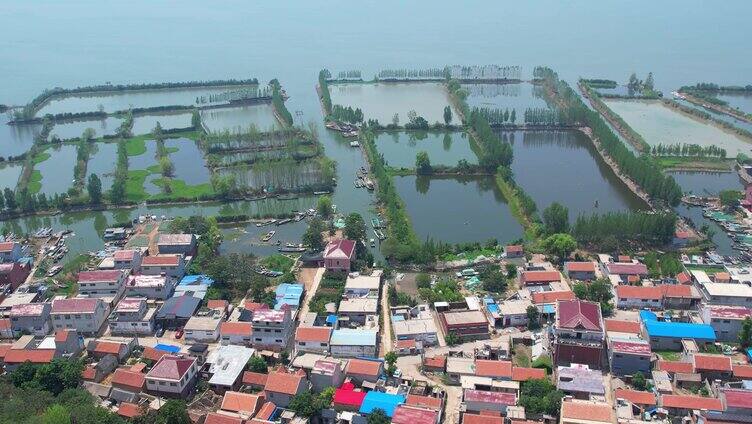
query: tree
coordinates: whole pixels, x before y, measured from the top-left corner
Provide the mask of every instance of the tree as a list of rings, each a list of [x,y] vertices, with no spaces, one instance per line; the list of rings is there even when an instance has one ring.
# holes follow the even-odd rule
[[[550,357],[546,355],[542,355],[535,359],[532,363],[532,368],[545,369],[547,374],[551,374],[553,369],[553,365],[552,361]]]
[[[646,389],[647,385],[646,379],[642,373],[638,371],[637,373],[633,375],[632,380],[632,384],[635,389],[640,391],[644,391]]]
[[[387,365],[387,370],[386,368],[387,373],[389,376],[393,376],[397,369],[396,365],[397,357],[396,353],[392,351],[389,351],[384,357],[384,359]]]
[[[506,276],[501,271],[499,265],[492,265],[481,271],[481,272],[479,277],[483,283],[484,290],[495,293],[505,293],[508,285]]]
[[[547,379],[532,379],[522,383],[520,394],[520,405],[525,407],[526,413],[531,414],[539,414],[558,415],[561,405],[561,400],[565,394],[562,391],[556,390],[556,386]]]
[[[613,311],[613,306],[611,303],[613,296],[610,281],[606,279],[598,279],[588,284],[581,282],[576,283],[573,288],[573,291],[578,299],[599,303],[601,307],[602,314],[605,316],[610,316]]]
[[[174,171],[174,166],[169,157],[165,156],[164,156],[160,158],[159,162],[161,173],[164,177],[170,177],[173,175]]]
[[[511,123],[515,123],[516,119],[516,110],[514,109],[513,108],[511,112],[510,119]]]
[[[324,241],[322,233],[326,230],[324,223],[318,218],[313,218],[310,222],[308,227],[302,238],[303,244],[308,247],[309,250],[318,252],[324,249]]]
[[[176,400],[168,400],[159,410],[156,418],[154,421],[155,424],[193,424],[187,412],[187,406],[185,402],[181,400]]]
[[[448,346],[453,346],[457,345],[460,341],[459,337],[453,332],[449,332],[445,337],[445,341]]]
[[[314,395],[308,390],[292,397],[288,406],[289,409],[293,411],[298,415],[304,417],[309,418],[317,413],[316,408]]]
[[[96,133],[94,129],[89,127],[87,127],[83,132],[81,137],[82,141],[87,142],[91,141],[95,137]]]
[[[516,278],[517,274],[517,266],[513,264],[509,263],[504,267],[506,268],[507,278],[511,279]]]
[[[89,196],[91,204],[97,204],[101,203],[102,189],[102,185],[101,181],[97,175],[92,173],[88,179],[87,185],[87,189]]]
[[[739,335],[739,342],[743,348],[751,347],[752,343],[752,320],[750,317],[746,317],[742,323],[741,329]]]
[[[396,127],[398,127],[400,122],[399,118],[399,114],[397,113],[395,113],[392,118],[392,125]]]
[[[444,109],[443,116],[445,124],[448,125],[451,123],[452,119],[452,114],[451,107],[447,105]]]
[[[5,204],[8,210],[15,210],[17,206],[15,195],[15,194],[12,189],[5,187],[4,192]]]
[[[56,404],[49,407],[42,416],[40,420],[42,424],[71,424],[71,415],[69,411],[63,405]]]
[[[430,288],[431,286],[431,278],[429,274],[425,273],[420,273],[418,274],[417,274],[415,279],[417,288],[419,289],[424,288]]]
[[[383,409],[375,408],[367,417],[367,424],[389,424],[390,420],[386,414]]]
[[[555,256],[562,261],[569,257],[569,255],[577,248],[577,244],[573,237],[568,234],[557,233],[550,236],[543,241],[543,247],[546,252]]]
[[[554,202],[543,210],[543,220],[547,234],[563,233],[567,233],[569,230],[568,208],[557,202]]]
[[[199,114],[198,110],[194,110],[192,114],[191,124],[194,129],[198,129],[202,127],[200,112]]]
[[[654,89],[654,80],[653,73],[649,72],[643,86],[645,90],[653,91]]]
[[[361,241],[366,239],[367,235],[366,225],[361,215],[357,213],[352,213],[347,216],[345,220],[344,235],[347,239],[357,241]]]
[[[740,191],[734,190],[722,190],[719,194],[720,201],[723,206],[728,208],[732,208],[737,206],[740,200],[744,198],[744,194]]]
[[[262,357],[258,356],[252,356],[248,363],[249,370],[253,372],[266,374],[268,371],[268,367],[266,361]]]
[[[536,306],[531,305],[526,308],[526,313],[528,321],[528,329],[534,330],[540,328],[540,314]]]
[[[4,209],[5,205],[5,197],[2,195],[0,195],[0,211],[2,211]]]
[[[432,173],[432,168],[428,154],[426,151],[419,151],[416,155],[415,168],[416,166],[416,173],[419,175],[427,175]]]
[[[329,218],[333,213],[332,199],[328,196],[321,196],[318,201],[317,206],[317,210],[320,216],[324,218]]]

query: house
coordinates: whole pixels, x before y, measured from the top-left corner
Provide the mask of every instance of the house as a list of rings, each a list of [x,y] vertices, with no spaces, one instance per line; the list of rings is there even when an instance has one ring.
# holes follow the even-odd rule
[[[687,339],[692,339],[699,345],[715,342],[716,338],[714,330],[710,325],[679,322],[672,322],[658,321],[657,316],[652,312],[644,310],[640,312],[640,317],[651,346],[652,350],[682,350],[682,340]]]
[[[379,379],[384,372],[383,362],[379,360],[350,359],[345,369],[345,376],[360,386],[366,381],[374,383]]]
[[[12,306],[10,313],[10,322],[13,333],[26,333],[38,336],[44,336],[50,333],[51,327],[50,315],[51,307],[51,303],[31,303],[27,304],[20,304]]]
[[[141,298],[124,297],[117,305],[109,317],[108,322],[111,334],[116,335],[149,335],[154,333],[154,323],[156,312],[156,308],[148,308],[146,300]]]
[[[325,354],[329,351],[329,343],[332,329],[329,327],[298,327],[295,333],[295,350],[298,352],[305,352]]]
[[[185,295],[177,297],[173,296],[165,301],[157,313],[156,318],[156,326],[167,329],[176,329],[185,326],[188,321],[193,315],[201,303],[201,299],[188,295]]]
[[[98,298],[74,298],[70,299],[59,299],[53,300],[50,314],[52,325],[55,330],[69,329],[74,329],[81,333],[89,335],[93,335],[97,334],[107,318],[108,308],[104,302]]]
[[[504,414],[508,406],[514,406],[517,402],[517,397],[515,393],[485,391],[470,389],[465,389],[463,393],[463,402],[467,411],[472,412],[492,411]]]
[[[590,400],[592,396],[605,396],[605,389],[602,372],[590,369],[586,366],[577,365],[570,367],[558,367],[557,372],[557,389],[577,399]]]
[[[732,369],[732,373],[735,380],[752,380],[752,365],[733,364]]]
[[[102,340],[92,340],[88,343],[87,348],[88,353],[92,358],[101,359],[106,356],[114,356],[120,362],[124,361],[130,354],[131,349],[128,343]]]
[[[233,345],[250,346],[252,343],[252,338],[253,330],[251,322],[221,322],[220,331],[221,344],[226,345]]]
[[[635,261],[631,262],[614,262],[606,263],[605,267],[607,275],[617,277],[621,284],[626,284],[630,282],[637,282],[648,275],[648,271],[646,265]]]
[[[244,424],[246,421],[239,417],[228,415],[226,413],[214,412],[209,412],[204,419],[203,424]],[[258,423],[260,424],[266,422],[256,419],[252,419],[247,421],[249,423]]]
[[[273,309],[280,310],[285,307],[288,307],[291,311],[295,311],[299,309],[300,302],[303,296],[304,286],[298,283],[283,283],[278,285],[275,291],[275,304]]]
[[[574,292],[570,290],[563,291],[548,291],[532,292],[532,302],[540,309],[547,305],[553,306],[560,300],[574,300],[575,298]]]
[[[195,385],[198,373],[198,367],[196,358],[189,358],[171,355],[166,355],[161,357],[146,375],[146,389],[153,394],[161,396],[185,398]]]
[[[18,263],[20,262],[11,262],[9,263],[0,263],[0,287],[5,286],[9,287],[11,291],[14,291],[25,282],[30,273],[30,269],[29,265]]]
[[[438,335],[434,319],[414,319],[404,320],[392,320],[392,330],[397,341],[404,341],[411,340],[416,342],[420,342],[425,346],[431,346],[438,343]]]
[[[184,326],[184,332],[186,341],[195,343],[196,342],[201,342],[208,343],[215,342],[219,339],[220,333],[220,326],[223,321],[221,314],[211,313],[213,314],[205,314],[191,317]]]
[[[564,267],[564,273],[570,280],[591,281],[596,279],[596,264],[590,261],[582,262],[569,261],[571,262],[565,262]]]
[[[639,391],[620,388],[614,391],[614,399],[623,399],[643,409],[654,407],[657,405],[657,399],[655,394],[651,392]]]
[[[648,342],[644,340],[633,338],[626,339],[620,338],[609,338],[608,343],[608,356],[612,374],[619,375],[633,375],[640,371],[644,375],[648,374],[651,370],[651,363],[652,351]]]
[[[529,299],[521,299],[519,300],[507,300],[498,304],[498,311],[499,319],[496,320],[495,326],[508,327],[516,327],[527,326],[528,322],[527,308],[533,305]]]
[[[217,393],[222,393],[228,390],[233,390],[240,387],[241,377],[248,361],[253,357],[255,350],[241,346],[233,345],[223,345],[210,352],[202,369],[202,373],[208,374],[208,385]]]
[[[664,371],[670,375],[678,373],[684,373],[686,374],[694,372],[694,364],[690,362],[674,361],[660,360],[656,362],[655,370]]]
[[[378,332],[374,330],[346,329],[338,329],[332,331],[330,342],[330,351],[332,356],[345,358],[354,357],[376,357],[378,352]]]
[[[638,286],[620,285],[616,287],[616,307],[620,309],[631,309],[635,308],[642,309],[662,309],[663,299],[663,292],[660,287],[652,286]]]
[[[725,342],[734,342],[738,341],[738,335],[742,328],[742,324],[745,318],[752,317],[752,309],[745,306],[706,305],[705,305],[701,309],[701,315],[704,323],[709,325],[714,329],[717,340]]]
[[[111,379],[112,391],[109,393],[111,398],[119,402],[132,402],[137,400],[139,394],[144,388],[146,378],[146,374],[125,368],[118,368],[113,374]]]
[[[352,323],[361,326],[366,323],[367,317],[378,315],[378,298],[355,298],[342,300],[339,305],[338,312],[340,318],[344,317]]]
[[[288,340],[292,334],[292,330],[294,323],[291,317],[291,312],[289,308],[284,308],[281,310],[259,310],[254,313],[251,320],[253,340],[252,342],[253,346],[262,349],[283,350],[288,344]]]
[[[5,354],[3,361],[5,370],[8,372],[14,371],[17,367],[26,362],[29,362],[33,364],[48,364],[56,357],[56,353],[55,349],[27,349],[23,348],[19,349],[10,348]]]
[[[132,272],[136,272],[140,271],[140,268],[142,256],[140,250],[130,249],[114,251],[113,258],[114,268],[121,270],[131,270]]]
[[[23,255],[23,250],[21,244],[17,242],[11,241],[7,241],[3,242],[0,242],[0,263],[9,262],[17,262]]]
[[[664,292],[663,305],[664,309],[680,309],[684,310],[693,309],[701,302],[702,297],[696,288],[691,285],[670,284],[660,286]]]
[[[527,270],[520,273],[520,283],[522,287],[529,286],[547,285],[553,283],[557,283],[561,281],[561,274],[557,271],[533,270]]]
[[[344,289],[344,296],[348,298],[365,297],[374,297],[378,298],[380,292],[382,271],[378,270],[379,271],[374,271],[372,275],[362,275],[358,273],[350,273],[347,278]]]
[[[388,417],[392,417],[398,405],[405,403],[405,396],[397,394],[393,394],[376,391],[369,391],[365,396],[359,411],[362,414],[369,414],[376,409],[382,409],[387,416]]]
[[[739,416],[740,415],[749,417],[752,413],[752,390],[748,390],[731,388],[723,388],[719,390],[724,405],[726,413]]]
[[[333,400],[333,406],[339,410],[357,412],[361,407],[367,393],[359,389],[355,391],[355,385],[350,382],[345,382],[342,386],[336,389]]]
[[[324,265],[327,270],[332,271],[343,271],[348,272],[351,268],[351,263],[355,254],[355,241],[344,239],[338,239],[328,243],[323,253]]]
[[[145,275],[163,275],[179,279],[184,276],[186,264],[182,255],[176,254],[162,254],[154,256],[147,256],[142,259],[141,266],[141,272]]]
[[[424,357],[422,363],[422,367],[425,372],[433,372],[442,373],[446,371],[447,361],[447,357],[442,355],[440,356],[428,357]]]
[[[560,424],[595,424],[614,423],[616,421],[612,407],[608,403],[577,400],[568,400],[562,401],[560,413]]]
[[[711,380],[729,380],[733,374],[733,369],[731,359],[730,357],[718,355],[712,355],[694,354],[692,357],[694,369],[694,372],[700,374],[704,379]]]
[[[439,411],[432,409],[413,406],[406,404],[401,404],[396,407],[391,420],[391,424],[439,424],[441,415]]]
[[[599,303],[588,302],[579,300],[558,301],[554,333],[554,363],[562,365],[568,365],[573,363],[586,364],[593,368],[600,369],[603,356],[604,327]]]
[[[196,237],[192,234],[159,234],[157,242],[157,246],[159,254],[177,254],[185,256],[194,256],[196,252],[196,245],[197,247]]]
[[[343,363],[343,361],[331,359],[322,359],[316,361],[310,373],[310,379],[313,391],[320,392],[328,387],[340,387],[346,379]]]
[[[684,416],[694,410],[703,410],[721,412],[725,411],[721,399],[698,396],[676,395],[667,394],[662,396],[661,397],[661,406],[669,411],[669,414],[676,416]]]
[[[257,394],[244,393],[233,391],[227,391],[224,394],[220,409],[237,415],[242,418],[247,419],[253,417],[260,409],[267,399],[263,393]]]
[[[82,296],[109,299],[113,299],[110,304],[114,305],[120,298],[124,291],[124,284],[127,271],[119,270],[99,270],[95,271],[83,271],[78,274],[78,291]]]
[[[449,380],[455,383],[459,383],[464,376],[475,376],[475,360],[470,358],[451,356],[446,359],[446,373]]]
[[[477,359],[475,362],[475,375],[481,377],[488,377],[492,379],[505,380],[512,380],[512,363],[508,361],[486,360]]]
[[[155,300],[167,300],[172,294],[176,284],[176,279],[162,275],[129,275],[125,285],[125,295],[131,297],[142,297]]]
[[[264,392],[268,401],[280,407],[287,407],[294,396],[304,392],[310,388],[308,382],[304,377],[300,375],[277,371],[273,371],[269,373],[266,385],[264,388]]]
[[[462,340],[472,340],[488,338],[489,334],[489,324],[483,312],[478,310],[473,310],[469,311],[450,311],[439,313],[440,323],[444,329],[444,335],[453,334]]]
[[[416,407],[428,409],[436,411],[442,411],[444,404],[444,399],[440,397],[436,397],[420,395],[416,394],[408,394],[404,404],[412,407]]]
[[[476,414],[465,412],[462,415],[462,424],[504,424],[504,418],[499,415],[493,415],[487,412],[483,414]]]
[[[748,306],[752,300],[752,287],[746,284],[736,283],[715,283],[709,282],[704,284],[700,284],[700,291],[703,297],[704,303],[710,304],[736,306]]]
[[[523,258],[524,256],[524,250],[522,245],[507,245],[505,248],[505,257],[509,259],[518,258]]]
[[[214,284],[214,280],[203,274],[198,274],[196,275],[187,275],[180,279],[178,285],[175,287],[173,297],[179,297],[185,295],[193,296],[199,299],[204,299],[209,288]]]
[[[268,374],[245,371],[242,377],[242,385],[249,388],[253,390],[263,390],[266,384],[268,378]]]
[[[623,338],[639,338],[642,331],[641,326],[639,322],[613,319],[605,319],[604,321],[606,332],[608,337]]]

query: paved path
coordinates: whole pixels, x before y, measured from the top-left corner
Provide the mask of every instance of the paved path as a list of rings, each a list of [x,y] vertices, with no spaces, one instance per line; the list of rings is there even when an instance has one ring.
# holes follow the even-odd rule
[[[298,315],[299,320],[308,313],[309,309],[309,303],[315,294],[322,279],[326,268],[318,268],[314,277],[313,282],[310,287],[311,288],[306,290],[305,297],[303,304]]]
[[[393,338],[392,333],[389,302],[388,294],[389,285],[395,282],[386,281],[382,289],[381,300],[381,314],[383,318],[381,347],[379,356],[383,358],[386,353],[393,350]]]

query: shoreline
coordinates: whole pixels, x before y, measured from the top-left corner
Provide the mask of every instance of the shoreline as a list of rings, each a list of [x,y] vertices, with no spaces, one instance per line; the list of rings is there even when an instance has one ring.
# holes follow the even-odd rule
[[[592,95],[588,87],[582,84],[582,82],[578,82],[578,87],[582,96],[588,100],[592,108],[596,110],[617,132],[635,148],[638,152],[643,153],[648,146],[644,145],[640,140],[635,139],[633,135],[629,133],[625,127],[614,117],[618,115],[611,110],[600,98],[596,99],[597,94]]]
[[[723,114],[747,123],[752,123],[752,118],[749,117],[741,112],[726,106],[718,105],[704,101],[687,92],[680,91],[677,93],[684,97],[685,100],[695,105],[711,111]]]

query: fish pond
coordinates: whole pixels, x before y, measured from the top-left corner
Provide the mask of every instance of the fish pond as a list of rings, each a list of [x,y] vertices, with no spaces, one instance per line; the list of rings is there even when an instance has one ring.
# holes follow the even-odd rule
[[[101,181],[103,191],[109,190],[113,183],[117,160],[117,143],[111,143],[99,142],[91,144],[92,148],[87,165],[87,179],[92,174],[96,174]]]
[[[524,115],[524,111],[528,108],[548,109],[549,107],[542,95],[542,88],[530,83],[516,83],[514,84],[463,84],[462,88],[468,92],[468,96],[466,100],[471,109],[476,107],[480,108],[501,109],[507,109],[516,111],[517,121],[521,122]]]
[[[682,189],[684,193],[702,196],[717,196],[722,190],[738,190],[743,191],[744,187],[740,178],[736,172],[717,172],[695,171],[669,171],[665,174],[672,176]]]
[[[73,144],[59,144],[47,148],[44,152],[40,153],[34,166],[34,170],[30,184],[30,192],[36,192],[43,193],[49,197],[57,193],[65,193],[73,186],[74,168],[77,158],[77,146]],[[36,191],[34,186],[41,182],[41,187]]]
[[[182,180],[188,185],[196,185],[209,182],[210,178],[210,172],[205,163],[203,154],[195,141],[185,138],[179,138],[175,139],[168,139],[164,141],[165,146],[170,153],[169,155],[174,167],[174,178]]]
[[[422,151],[427,152],[432,165],[456,166],[459,160],[463,159],[470,163],[477,163],[478,159],[471,147],[467,134],[460,132],[436,132],[414,131],[391,131],[379,133],[375,140],[378,150],[384,157],[386,164],[395,168],[415,168],[416,154]]]
[[[403,125],[409,121],[408,112],[413,111],[431,124],[444,121],[443,115],[445,107],[451,104],[448,92],[442,83],[432,82],[411,82],[407,83],[381,82],[382,83],[333,84],[329,85],[332,103],[347,107],[358,108],[362,109],[365,120],[376,119],[383,125],[391,124],[396,113],[399,120],[399,125]],[[458,123],[459,119],[453,107],[453,122]]]
[[[79,138],[87,128],[92,128],[95,132],[95,137],[101,137],[107,135],[112,135],[116,134],[118,128],[123,120],[115,117],[108,117],[101,120],[93,120],[71,121],[55,124],[50,134],[50,138],[56,137],[63,140]]]
[[[165,106],[188,106],[200,104],[208,104],[208,96],[212,94],[219,94],[229,91],[237,90],[241,87],[204,87],[169,89],[147,90],[133,90],[118,92],[101,92],[55,97],[39,109],[37,116],[48,114],[70,113],[103,111],[109,113],[135,108],[147,108]]]
[[[9,114],[0,114],[0,157],[7,158],[11,156],[18,156],[28,151],[34,143],[34,137],[41,132],[42,124],[7,125],[9,118]]]
[[[154,182],[161,177],[158,168],[158,163],[156,157],[156,141],[152,140],[146,140],[144,144],[145,148],[145,152],[128,157],[129,167],[129,180],[144,179],[143,188],[146,193],[151,195],[161,193],[161,188]]]
[[[658,101],[618,100],[606,100],[607,105],[617,114],[623,118],[634,130],[642,136],[649,145],[654,146],[661,144],[665,145],[684,144],[696,144],[704,147],[714,145],[725,149],[729,158],[741,153],[752,155],[752,143],[746,142],[740,137],[694,117],[675,111]]]
[[[192,113],[179,113],[175,114],[162,114],[154,115],[134,116],[133,121],[133,127],[131,133],[134,135],[150,134],[158,122],[164,130],[180,128],[186,128],[191,126],[192,117]]]
[[[208,132],[221,132],[225,131],[236,132],[245,132],[249,127],[254,126],[261,131],[265,131],[276,128],[280,126],[274,114],[271,104],[258,104],[239,107],[233,107],[205,110],[201,112],[201,116],[203,124]]]
[[[602,160],[588,138],[579,131],[501,131],[497,133],[502,141],[512,143],[514,154],[512,169],[516,182],[532,197],[540,212],[552,203],[557,202],[569,208],[570,221],[583,214],[588,214],[643,209],[647,206],[624,185],[607,165]]]
[[[12,190],[15,190],[17,184],[20,176],[23,170],[23,165],[20,163],[15,163],[13,164],[0,164],[0,191],[4,191],[4,189],[8,188]]]
[[[524,230],[511,213],[505,198],[499,190],[493,177],[466,177],[462,178],[438,177],[398,176],[393,178],[396,189],[402,199],[415,231],[420,241],[429,238],[451,243],[470,242],[481,242],[491,239],[495,239],[501,242],[507,242],[521,238]]]

